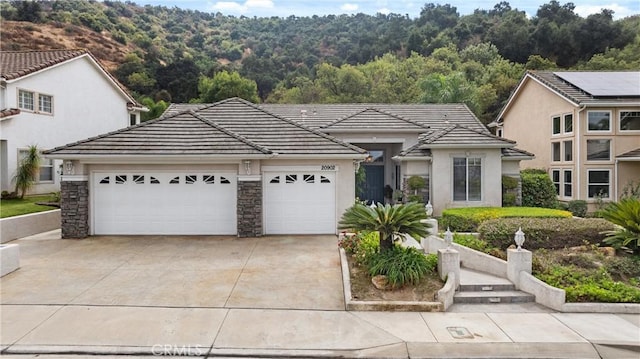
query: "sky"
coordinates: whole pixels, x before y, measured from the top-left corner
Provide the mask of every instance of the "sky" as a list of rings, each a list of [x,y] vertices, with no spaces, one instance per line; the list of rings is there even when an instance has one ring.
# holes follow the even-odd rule
[[[446,1],[422,0],[278,0],[132,0],[139,5],[159,5],[214,13],[219,12],[225,15],[255,17],[269,17],[273,16],[284,17],[294,15],[299,17],[363,13],[371,15],[393,13],[403,15],[407,14],[412,18],[418,17],[425,3],[449,4],[455,7],[460,15],[469,15],[476,9],[490,10],[499,0],[488,1],[484,0],[450,0]],[[615,19],[640,14],[640,0],[577,0],[571,1],[559,0],[561,5],[572,1],[576,7],[575,12],[584,18],[593,13],[598,13],[604,8],[613,10]],[[529,17],[533,17],[540,6],[549,3],[551,0],[522,0],[520,1],[509,1],[511,7],[526,12]]]

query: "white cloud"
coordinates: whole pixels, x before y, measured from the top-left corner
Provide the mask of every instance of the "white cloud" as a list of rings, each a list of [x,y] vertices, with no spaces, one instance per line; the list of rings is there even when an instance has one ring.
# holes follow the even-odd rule
[[[592,14],[600,13],[604,9],[614,10],[613,18],[617,19],[622,18],[633,15],[633,11],[627,7],[619,5],[616,3],[611,4],[593,5],[576,5],[574,12],[585,18]]]
[[[376,13],[378,13],[386,15],[390,14],[392,11],[387,8],[381,8],[376,11]]]
[[[275,6],[274,5],[273,1],[269,0],[247,0],[244,5],[248,8],[272,8]]]
[[[358,10],[358,6],[357,4],[345,3],[339,8],[343,11],[348,12],[354,12]]]

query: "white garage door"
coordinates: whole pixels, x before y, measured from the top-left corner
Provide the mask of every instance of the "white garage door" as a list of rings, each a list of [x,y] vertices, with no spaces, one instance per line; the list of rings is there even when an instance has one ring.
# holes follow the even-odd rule
[[[116,173],[94,173],[92,186],[93,208],[92,215],[95,234],[144,234],[231,235],[237,233],[236,210],[236,197],[237,180],[235,174],[186,172],[187,173],[133,173],[120,172]]]
[[[335,172],[304,172],[292,171],[290,172],[267,172],[264,176],[264,186],[265,234],[332,234],[336,232]]]

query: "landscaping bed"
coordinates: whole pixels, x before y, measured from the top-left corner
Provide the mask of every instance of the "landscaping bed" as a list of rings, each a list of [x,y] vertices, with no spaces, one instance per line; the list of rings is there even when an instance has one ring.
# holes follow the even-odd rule
[[[572,217],[571,212],[555,209],[531,207],[470,207],[468,208],[452,208],[444,210],[440,222],[440,228],[446,229],[447,228],[454,232],[477,232],[480,225],[485,221],[501,218],[568,218]]]

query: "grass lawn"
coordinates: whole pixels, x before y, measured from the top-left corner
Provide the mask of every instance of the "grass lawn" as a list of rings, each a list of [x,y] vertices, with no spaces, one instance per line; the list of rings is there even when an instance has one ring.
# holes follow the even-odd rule
[[[38,205],[35,202],[49,202],[53,199],[51,195],[39,195],[37,196],[30,196],[23,199],[2,199],[0,202],[0,218],[3,218],[32,213],[46,211],[56,209],[55,207]]]

